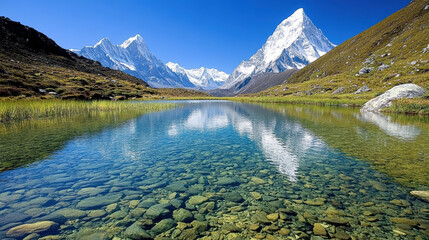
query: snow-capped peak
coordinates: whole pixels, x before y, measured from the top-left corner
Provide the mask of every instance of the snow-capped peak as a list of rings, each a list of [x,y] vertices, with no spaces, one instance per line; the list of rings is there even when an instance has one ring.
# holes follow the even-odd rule
[[[112,45],[112,44],[109,39],[110,38],[105,37],[107,38],[103,38],[93,46],[96,47],[100,45],[104,46],[105,45]]]
[[[301,8],[294,12],[291,16],[282,21],[276,28],[272,35],[268,38],[266,42],[249,60],[241,62],[240,64],[233,72],[221,88],[227,89],[249,77],[260,73],[269,72],[279,73],[289,69],[301,69],[326,53],[335,47],[324,35],[321,30],[317,28]]]
[[[123,48],[127,48],[131,43],[135,42],[139,44],[145,44],[144,39],[138,34],[126,40],[120,45]]]
[[[87,46],[80,50],[70,50],[77,54],[100,62],[104,66],[123,71],[139,78],[147,82],[153,87],[170,87],[195,88],[195,87],[186,76],[177,74],[172,71],[151,53],[141,36],[138,34],[126,40],[120,45],[113,45],[108,38],[104,38],[93,46]]]
[[[212,68],[207,68],[203,67],[192,69],[186,69],[180,66],[178,63],[169,62],[165,65],[168,67],[174,72],[178,74],[186,75],[191,82],[196,86],[207,90],[217,88],[222,85],[229,76],[228,74],[222,71]]]

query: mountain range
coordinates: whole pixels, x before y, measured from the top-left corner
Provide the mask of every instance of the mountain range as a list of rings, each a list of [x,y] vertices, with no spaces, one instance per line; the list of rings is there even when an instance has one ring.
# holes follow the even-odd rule
[[[161,61],[150,52],[145,42],[139,34],[126,40],[121,45],[115,45],[107,38],[103,38],[93,46],[87,46],[80,50],[70,49],[77,54],[90,59],[100,62],[103,66],[122,71],[139,78],[148,83],[153,87],[160,88],[169,88],[173,87],[186,88],[195,88],[196,86],[190,82],[186,75],[178,75],[172,71]]]
[[[209,96],[204,93],[186,89],[153,89],[145,81],[121,71],[102,66],[99,62],[80,56],[57,45],[52,39],[32,28],[11,20],[5,17],[0,17],[0,97],[30,98],[35,97],[45,99],[57,98],[62,99],[74,99],[87,100],[110,99],[116,100],[132,98],[155,98],[183,96]]]
[[[177,63],[168,62],[166,65],[168,67],[174,72],[179,75],[184,75],[196,86],[204,90],[208,90],[217,88],[223,85],[225,81],[229,76],[228,74],[222,71],[212,68],[208,68],[202,67],[194,69],[186,69],[182,67]]]

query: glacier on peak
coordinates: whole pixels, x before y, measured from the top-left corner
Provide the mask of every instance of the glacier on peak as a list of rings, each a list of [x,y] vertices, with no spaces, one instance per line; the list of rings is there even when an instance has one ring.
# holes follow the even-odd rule
[[[268,38],[264,45],[248,60],[242,61],[220,88],[223,89],[228,89],[250,77],[262,73],[269,72],[276,73],[283,72],[289,69],[300,69],[322,56],[335,47],[326,37],[321,30],[316,27],[308,16],[305,14],[304,9],[300,8],[294,12],[291,16],[282,21],[276,28],[272,35]]]
[[[153,87],[160,88],[169,88],[173,87],[186,88],[195,88],[195,85],[190,81],[186,75],[178,74],[175,73],[160,60],[153,55],[148,48],[143,38],[138,34],[126,40],[121,45],[115,45],[107,38],[103,38],[93,46],[86,46],[80,50],[72,49],[69,50],[77,54],[96,61],[99,61],[103,66],[122,71],[141,79],[145,81]]]
[[[192,69],[186,69],[180,66],[178,63],[169,62],[165,64],[174,72],[178,74],[186,75],[191,82],[197,87],[207,90],[213,89],[217,88],[222,85],[229,76],[228,74],[222,71],[212,68],[207,68],[203,67]]]

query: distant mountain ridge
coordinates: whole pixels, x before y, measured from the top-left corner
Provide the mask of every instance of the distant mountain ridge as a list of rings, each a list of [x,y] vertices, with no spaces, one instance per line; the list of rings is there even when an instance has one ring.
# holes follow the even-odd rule
[[[104,38],[93,46],[87,46],[79,50],[69,49],[77,54],[96,61],[99,61],[103,66],[122,71],[148,82],[152,87],[161,88],[196,88],[196,86],[190,82],[186,75],[179,75],[175,73],[160,60],[153,55],[148,48],[143,38],[138,33],[137,35],[126,40],[121,45],[114,45],[108,38]]]
[[[249,77],[259,74],[268,72],[277,73],[290,69],[301,69],[321,56],[325,54],[335,47],[326,37],[320,29],[318,29],[306,15],[302,8],[297,10],[289,17],[279,24],[273,34],[269,37],[264,45],[249,60],[241,62],[239,66],[232,73],[221,88],[226,89],[231,88]]]
[[[195,86],[205,90],[208,90],[217,88],[224,84],[225,80],[229,77],[229,74],[219,70],[212,68],[208,68],[202,67],[194,69],[186,69],[182,67],[177,63],[168,62],[166,65],[168,67],[177,74],[186,75],[188,78]]]

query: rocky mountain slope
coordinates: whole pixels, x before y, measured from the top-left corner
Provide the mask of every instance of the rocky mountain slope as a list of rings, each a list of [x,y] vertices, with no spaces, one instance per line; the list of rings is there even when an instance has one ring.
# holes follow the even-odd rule
[[[168,67],[174,72],[179,75],[185,75],[196,87],[204,90],[208,90],[217,88],[224,84],[225,80],[230,76],[228,74],[222,71],[212,68],[208,68],[202,67],[194,69],[186,69],[182,67],[177,63],[168,62],[166,65]]]
[[[299,70],[297,69],[289,69],[283,72],[277,73],[268,72],[270,73],[260,73],[256,75],[249,77],[243,80],[238,82],[228,89],[223,89],[219,88],[206,91],[214,96],[218,97],[233,96],[244,94],[250,94],[257,93],[264,90],[269,88],[283,83],[295,73]]]
[[[122,71],[148,82],[152,87],[161,88],[170,88],[174,87],[187,88],[195,88],[194,84],[191,83],[186,75],[178,74],[175,73],[151,53],[142,37],[139,34],[126,40],[121,45],[114,45],[108,38],[104,38],[93,46],[87,46],[80,50],[70,49],[77,54],[96,61],[99,61],[103,66]]]
[[[280,96],[292,94],[296,95],[324,93],[338,97],[344,94],[357,93],[353,97],[360,97],[364,92],[357,90],[364,86],[368,95],[378,95],[396,85],[407,83],[414,83],[428,89],[429,85],[429,0],[413,0],[409,5],[388,17],[367,30],[348,40],[317,60],[305,67],[290,78],[285,85],[277,86],[260,93],[259,96]]]
[[[248,60],[241,63],[233,72],[221,88],[228,89],[247,78],[262,73],[271,72],[276,73],[283,72],[288,69],[300,69],[322,56],[335,47],[324,35],[320,29],[318,29],[306,15],[303,9],[298,9],[296,12],[279,24],[272,35],[268,39],[261,49]]]
[[[104,67],[98,62],[79,56],[72,52],[64,49],[57,45],[52,39],[32,28],[11,20],[5,17],[0,17],[0,97],[8,97],[23,98],[28,97],[74,99],[123,99],[137,97],[187,96],[209,96],[200,92],[182,89],[153,89],[144,81],[120,71]]]

